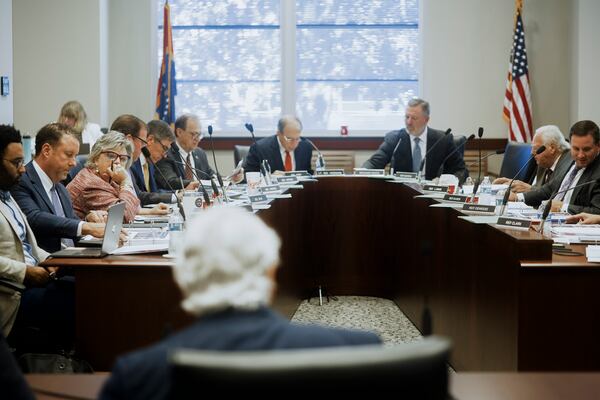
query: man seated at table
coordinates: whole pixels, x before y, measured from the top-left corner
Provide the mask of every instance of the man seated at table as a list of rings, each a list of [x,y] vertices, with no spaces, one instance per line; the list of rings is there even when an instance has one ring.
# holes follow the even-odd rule
[[[511,186],[511,190],[516,193],[527,192],[533,189],[538,189],[551,180],[553,176],[564,174],[564,169],[569,167],[572,161],[570,154],[570,146],[562,133],[558,127],[554,125],[547,125],[537,129],[531,144],[531,152],[537,165],[536,171],[532,176],[530,182],[524,182],[516,179]],[[501,177],[494,180],[493,184],[508,184],[512,178]],[[535,155],[535,153],[543,144],[546,148],[542,153]]]
[[[183,295],[182,308],[200,318],[196,323],[153,346],[119,358],[101,394],[100,399],[166,399],[170,389],[170,369],[167,356],[172,349],[181,348],[232,351],[240,351],[362,345],[380,343],[379,337],[372,333],[307,325],[295,325],[273,311],[268,306],[275,292],[275,277],[279,259],[280,240],[275,232],[258,217],[241,209],[229,208],[213,208],[199,214],[190,224],[184,234],[180,256],[174,266],[174,277]]]
[[[595,214],[600,214],[600,185],[596,183],[570,190],[568,189],[587,182],[592,182],[600,178],[600,157],[600,131],[598,127],[593,121],[585,120],[575,123],[570,130],[571,157],[572,161],[568,168],[565,168],[561,174],[537,190],[532,190],[526,193],[510,193],[509,201],[522,201],[533,207],[539,207],[543,200],[548,200],[556,193],[552,201],[551,210],[555,212],[560,211],[574,214],[584,212]]]
[[[422,161],[426,160],[423,168],[426,179],[430,180],[438,176],[443,161],[442,174],[453,174],[458,177],[461,182],[469,176],[461,152],[457,150],[451,135],[444,139],[444,132],[427,127],[430,115],[430,106],[428,102],[422,99],[414,98],[409,101],[405,111],[405,128],[386,133],[384,141],[373,155],[363,164],[363,168],[382,169],[394,158],[394,171],[413,172],[419,172]]]
[[[86,220],[91,222],[81,221],[75,214],[68,192],[61,182],[76,163],[76,156],[79,150],[79,141],[71,129],[66,125],[58,123],[50,123],[41,128],[35,136],[35,158],[25,166],[26,170],[19,183],[11,191],[13,197],[27,217],[29,223],[38,240],[39,246],[50,253],[60,250],[63,245],[67,247],[73,246],[74,240],[83,235],[92,235],[96,237],[103,237],[105,212],[93,211],[87,214]]]
[[[307,171],[312,174],[313,171],[311,167],[312,155],[312,146],[306,141],[301,139],[301,135],[303,127],[301,121],[296,117],[292,115],[283,115],[278,122],[276,134],[259,140],[251,146],[246,157],[244,168],[246,172],[260,172],[260,165],[263,160],[267,160],[272,172],[281,171]]]

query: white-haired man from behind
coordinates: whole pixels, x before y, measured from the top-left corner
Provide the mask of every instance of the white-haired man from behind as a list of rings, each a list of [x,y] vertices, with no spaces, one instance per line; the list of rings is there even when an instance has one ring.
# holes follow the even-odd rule
[[[279,260],[280,240],[275,232],[264,224],[257,216],[240,209],[218,207],[203,212],[190,221],[184,236],[181,252],[174,268],[174,277],[183,294],[182,308],[198,317],[198,321],[189,327],[150,347],[118,359],[110,377],[101,394],[101,399],[166,399],[170,389],[170,373],[167,356],[172,349],[179,348],[232,351],[242,351],[363,345],[380,343],[378,336],[372,333],[308,325],[295,325],[268,308],[276,287],[275,276]]]

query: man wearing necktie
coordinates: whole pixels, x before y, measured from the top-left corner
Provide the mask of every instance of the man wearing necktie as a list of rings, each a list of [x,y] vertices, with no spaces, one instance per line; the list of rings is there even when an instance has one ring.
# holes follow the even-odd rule
[[[585,120],[575,123],[570,130],[571,157],[572,161],[568,167],[563,170],[561,174],[552,179],[539,189],[524,193],[515,194],[514,192],[510,194],[510,201],[524,201],[528,206],[537,207],[545,200],[549,200],[553,194],[557,193],[552,202],[551,210],[566,212],[573,214],[585,212],[587,213],[600,214],[600,185],[594,183],[562,193],[558,193],[587,182],[595,182],[600,177],[600,129],[593,121]]]
[[[540,188],[551,180],[553,176],[562,174],[570,166],[572,159],[570,156],[570,146],[562,133],[558,127],[554,125],[547,125],[537,129],[531,144],[531,152],[537,165],[535,172],[527,183],[516,179],[511,186],[511,190],[516,193],[521,193]],[[504,177],[495,179],[493,184],[508,184],[511,179]],[[536,154],[537,149],[543,145],[546,149],[542,153]]]
[[[39,328],[49,335],[51,342],[65,348],[72,345],[74,330],[74,291],[73,280],[61,279],[60,286],[56,281],[57,267],[39,267],[38,263],[46,260],[49,254],[37,245],[36,238],[24,214],[10,192],[25,172],[23,148],[19,131],[8,125],[0,125],[0,278],[15,287],[0,286],[0,329],[13,345],[22,346],[20,350],[26,350],[23,336],[19,334],[19,329],[32,326]],[[25,289],[22,293],[17,288],[24,285]]]
[[[105,212],[92,212],[86,216],[86,221],[81,221],[74,213],[72,203],[67,191],[61,182],[76,163],[76,156],[79,150],[79,143],[72,131],[67,125],[59,123],[50,123],[41,128],[37,134],[35,146],[36,152],[34,159],[25,166],[26,170],[18,185],[12,188],[12,195],[27,217],[29,223],[39,241],[39,246],[49,252],[59,251],[63,247],[73,247],[75,239],[83,235],[90,235],[100,238],[104,235],[104,224]]]

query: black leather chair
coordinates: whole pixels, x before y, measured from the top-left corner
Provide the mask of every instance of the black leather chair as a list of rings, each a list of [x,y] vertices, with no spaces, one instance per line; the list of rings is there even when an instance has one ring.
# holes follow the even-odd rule
[[[467,138],[466,136],[454,136],[453,138],[455,147],[456,147],[462,146],[460,149],[459,148],[458,153],[461,157],[465,158],[464,157],[465,146],[463,146],[463,143],[466,142]]]
[[[509,141],[507,145],[500,171],[500,177],[513,178],[517,173],[531,157],[531,143],[525,143],[511,142]],[[531,161],[529,165],[520,172],[516,179],[526,182],[529,182],[532,175],[535,171],[537,165],[536,165],[535,161]]]
[[[428,337],[422,341],[390,347],[378,346],[363,346],[245,352],[227,352],[188,350],[176,350],[171,356],[172,375],[171,398],[184,399],[198,396],[198,390],[221,390],[235,386],[237,390],[269,390],[270,394],[279,389],[283,393],[319,393],[318,389],[333,389],[335,393],[359,389],[367,389],[379,392],[384,389],[393,389],[394,397],[410,399],[446,399],[448,394],[448,369],[447,364],[450,346],[448,340],[438,337]]]
[[[234,148],[234,167],[238,165],[239,162],[245,158],[249,151],[250,147],[251,146],[235,145]]]

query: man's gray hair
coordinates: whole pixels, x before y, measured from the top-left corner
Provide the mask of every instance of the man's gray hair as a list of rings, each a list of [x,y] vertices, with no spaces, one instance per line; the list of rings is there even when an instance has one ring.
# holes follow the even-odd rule
[[[160,142],[163,140],[167,139],[172,142],[175,141],[175,136],[170,127],[166,122],[159,120],[153,120],[147,123],[147,130],[148,128],[147,136],[150,137],[150,136],[154,137],[156,141]]]
[[[133,150],[133,146],[123,133],[115,131],[109,131],[98,139],[95,143],[92,148],[85,166],[94,168],[96,166],[95,162],[103,151],[114,151],[120,148],[124,148],[129,156],[129,159],[127,163],[124,167],[128,169],[131,165],[132,161],[131,157]]]
[[[558,147],[561,152],[570,149],[570,144],[566,140],[563,134],[557,126],[553,125],[547,125],[538,128],[535,133],[540,135],[542,139],[542,143],[546,146],[554,144]]]
[[[283,133],[284,129],[287,125],[293,124],[298,130],[302,131],[303,127],[303,126],[299,118],[293,115],[283,115],[279,120],[278,122],[277,129],[278,132]]]
[[[407,105],[409,107],[415,107],[420,106],[424,114],[429,117],[430,113],[430,106],[428,102],[422,99],[418,98],[414,98],[410,100],[409,101]]]

